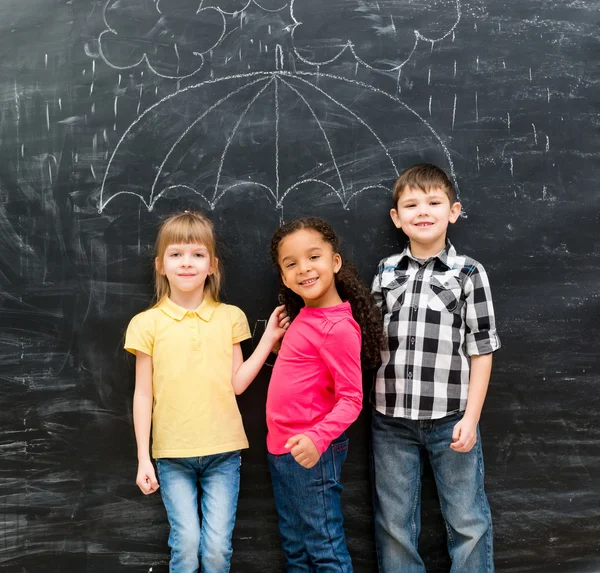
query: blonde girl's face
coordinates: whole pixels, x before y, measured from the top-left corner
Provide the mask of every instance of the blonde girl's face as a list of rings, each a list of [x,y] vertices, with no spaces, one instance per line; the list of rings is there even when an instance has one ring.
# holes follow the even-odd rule
[[[204,290],[206,280],[213,272],[213,264],[207,247],[199,243],[192,243],[188,244],[172,244],[167,247],[162,258],[157,257],[155,263],[158,272],[167,278],[173,296],[183,295]]]
[[[279,244],[278,255],[282,278],[285,286],[301,297],[307,306],[321,308],[339,304],[340,300],[335,284],[335,275],[341,267],[342,263],[341,256],[333,251],[332,246],[324,240],[319,232],[308,229],[302,229],[286,236]]]

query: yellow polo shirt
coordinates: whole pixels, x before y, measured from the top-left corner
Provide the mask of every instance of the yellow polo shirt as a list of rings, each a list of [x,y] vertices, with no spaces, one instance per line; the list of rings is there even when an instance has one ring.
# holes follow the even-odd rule
[[[207,296],[194,312],[181,307],[166,297],[157,306],[135,316],[128,326],[124,349],[134,354],[139,350],[153,357],[153,374],[152,454],[154,458],[196,457],[231,451],[249,447],[231,381],[233,345],[251,337],[247,317],[238,307],[215,302]]]

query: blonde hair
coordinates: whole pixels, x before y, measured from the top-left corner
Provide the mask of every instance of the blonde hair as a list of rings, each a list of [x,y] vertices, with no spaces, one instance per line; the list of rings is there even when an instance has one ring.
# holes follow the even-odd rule
[[[162,267],[164,255],[168,247],[173,244],[189,244],[196,243],[204,245],[208,251],[213,271],[206,279],[204,290],[214,301],[218,302],[222,275],[220,263],[216,255],[216,240],[213,223],[200,212],[190,211],[173,214],[161,223],[155,245],[155,256],[159,262],[159,267]],[[155,295],[157,304],[165,297],[170,296],[170,286],[167,278],[161,273],[155,264]]]

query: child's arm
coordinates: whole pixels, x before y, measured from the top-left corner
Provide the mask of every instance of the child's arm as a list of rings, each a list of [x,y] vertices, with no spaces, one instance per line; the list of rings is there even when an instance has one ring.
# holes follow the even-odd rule
[[[136,354],[136,376],[133,403],[133,415],[138,457],[138,469],[136,482],[141,491],[146,495],[155,492],[159,487],[154,468],[151,460],[149,447],[153,399],[152,383],[153,371],[152,357],[138,350]]]
[[[466,410],[462,420],[455,425],[453,432],[453,442],[449,447],[455,451],[465,453],[470,451],[477,442],[477,427],[487,392],[491,372],[493,355],[491,354],[475,355],[471,356],[471,363],[469,387]]]
[[[298,434],[289,438],[285,446],[289,449],[296,461],[302,466],[309,469],[315,465],[333,440],[343,433],[357,418],[362,408],[362,375],[360,359],[361,351],[361,340],[357,330],[344,320],[333,327],[319,352],[330,373],[334,383],[335,404],[329,413],[317,424],[302,434]]]
[[[492,363],[492,353],[500,347],[500,342],[496,331],[495,316],[488,277],[482,265],[477,264],[465,281],[464,288],[466,302],[465,325],[465,333],[466,349],[471,361],[470,367],[469,388],[465,413],[462,420],[453,428],[453,442],[450,446],[453,450],[464,453],[470,451],[477,441],[477,427],[485,399],[490,378]]]
[[[244,362],[240,344],[238,343],[233,345],[233,360],[232,383],[235,394],[239,395],[244,392],[257,375],[270,353],[276,342],[282,338],[291,321],[285,310],[285,306],[282,305],[275,308],[268,321],[267,325],[259,343],[250,357]]]

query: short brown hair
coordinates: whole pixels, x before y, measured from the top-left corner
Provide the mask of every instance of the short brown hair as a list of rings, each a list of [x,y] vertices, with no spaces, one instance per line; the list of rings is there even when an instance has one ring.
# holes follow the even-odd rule
[[[402,172],[396,181],[393,188],[393,198],[394,208],[396,207],[403,191],[407,188],[415,188],[427,193],[433,189],[442,189],[448,197],[451,204],[454,204],[457,200],[456,193],[449,177],[443,170],[434,164],[423,163],[414,165]]]
[[[174,244],[187,244],[198,243],[204,245],[207,249],[213,269],[212,274],[207,277],[205,284],[205,290],[214,301],[218,302],[221,279],[221,269],[216,250],[216,239],[213,225],[211,221],[198,211],[186,211],[182,213],[175,213],[161,223],[155,245],[155,256],[159,259],[159,263],[162,267],[162,260],[169,245]],[[155,295],[157,304],[165,297],[170,296],[171,292],[168,280],[155,267]]]

